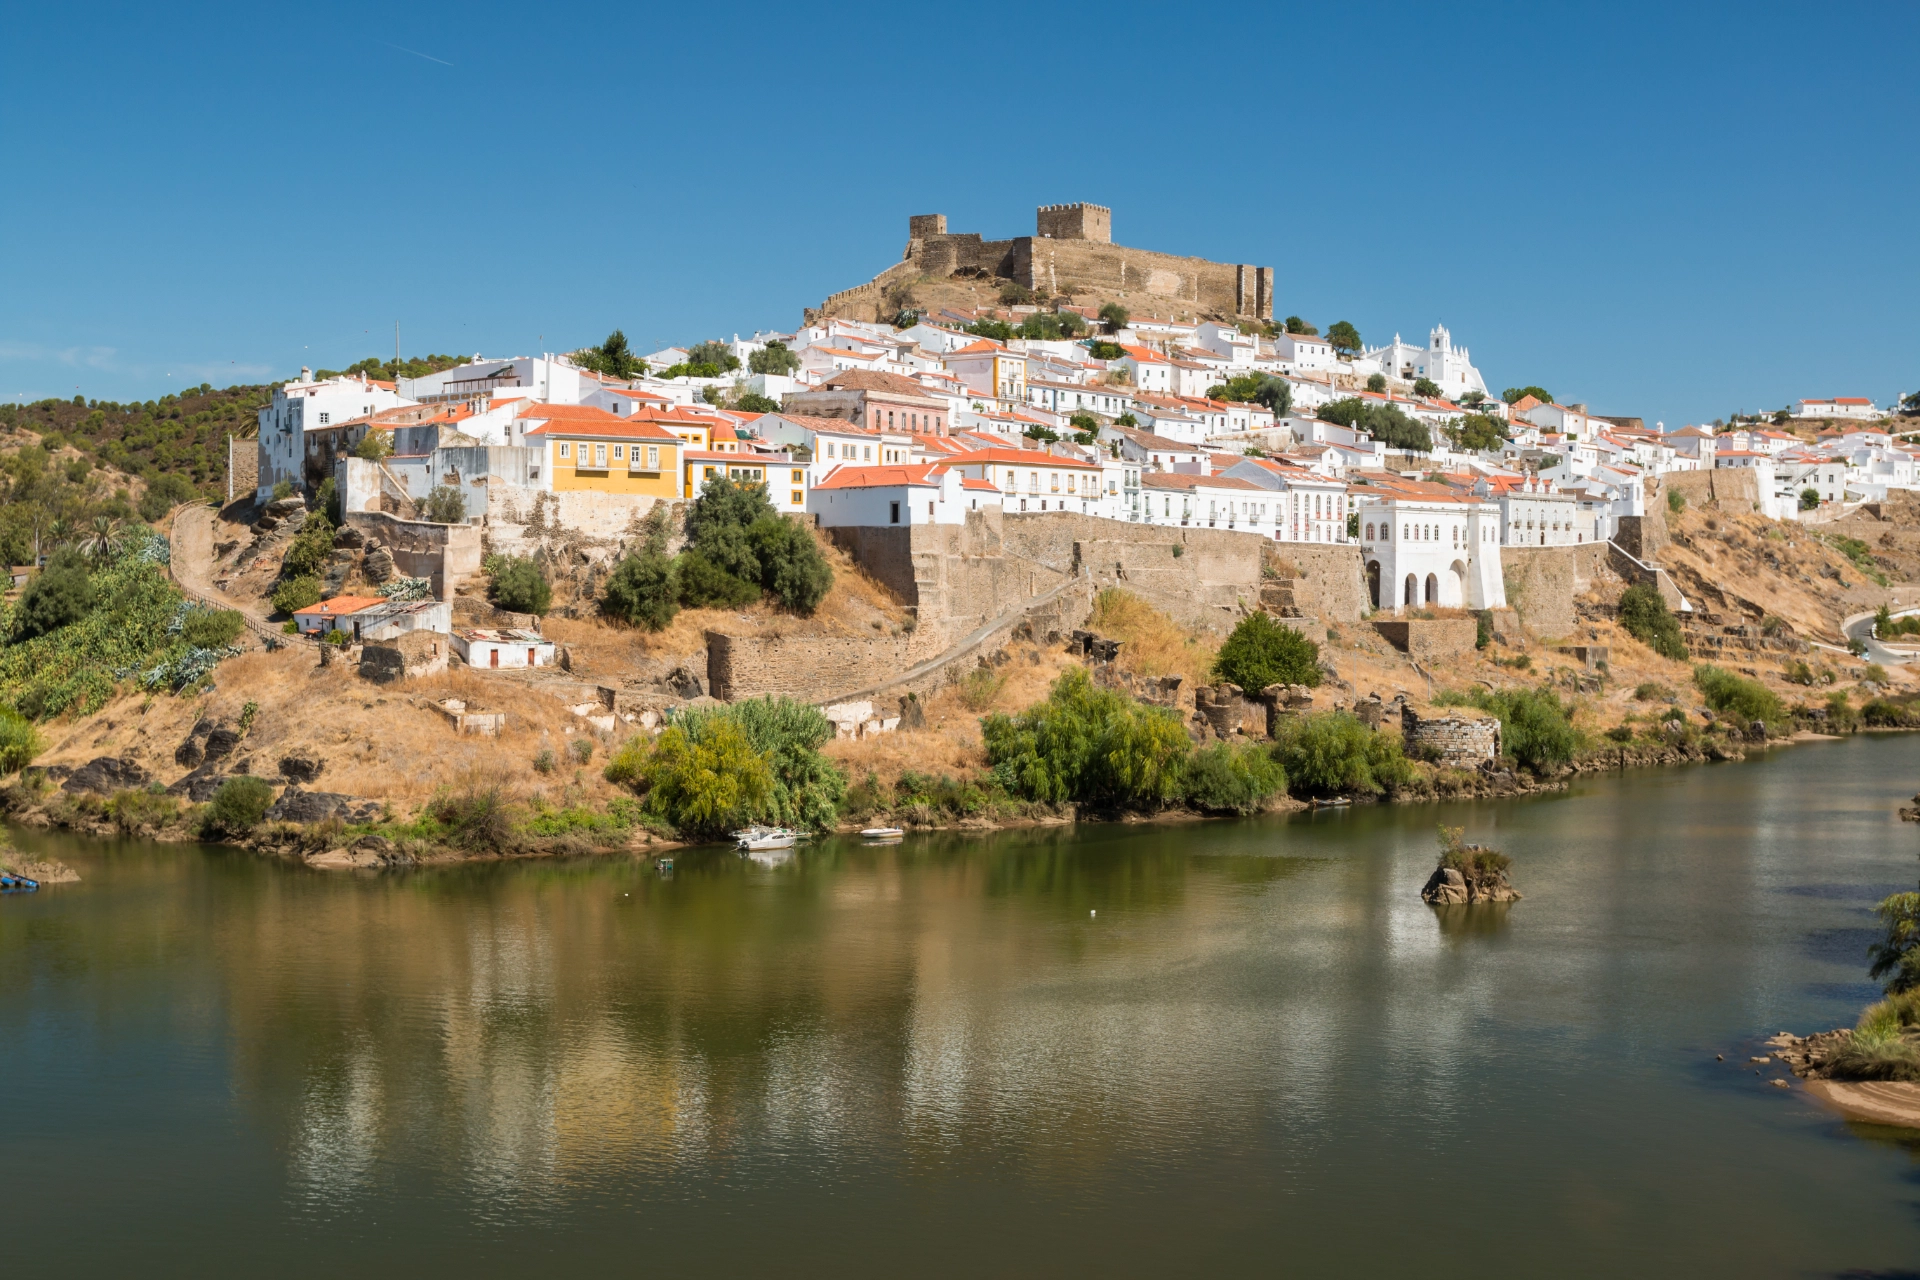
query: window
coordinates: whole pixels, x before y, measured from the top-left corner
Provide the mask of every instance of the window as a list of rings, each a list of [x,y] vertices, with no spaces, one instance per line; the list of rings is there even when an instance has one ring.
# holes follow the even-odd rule
[[[319,414],[319,424],[323,426],[328,425],[330,416],[327,412],[323,412]]]
[[[613,446],[613,457],[615,461],[621,461],[624,457],[624,447],[618,443]]]
[[[835,444],[831,441],[827,441],[825,447],[825,456],[829,458],[835,457]]]
[[[868,461],[872,460],[872,446],[863,446],[862,451],[862,460]]]
[[[805,473],[803,469],[792,469],[791,476],[791,483],[797,486],[804,485],[805,481]]]
[[[559,450],[559,456],[567,459],[570,455],[570,442],[565,441],[561,441],[558,446]]]
[[[648,446],[646,456],[647,465],[648,469],[655,470],[659,469],[660,461],[660,451],[658,446]]]
[[[804,491],[800,489],[795,489],[791,491],[791,505],[798,507],[804,505]]]
[[[933,501],[928,501],[928,519],[931,521],[934,517],[934,511],[935,505]]]
[[[604,467],[607,460],[607,446],[603,443],[599,443],[594,446],[595,463],[596,467]]]
[[[889,503],[890,511],[889,523],[897,525],[900,521],[900,510],[901,504],[897,501]]]

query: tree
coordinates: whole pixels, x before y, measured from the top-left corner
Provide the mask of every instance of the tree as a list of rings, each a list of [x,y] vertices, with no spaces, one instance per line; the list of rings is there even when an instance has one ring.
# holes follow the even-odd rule
[[[1137,419],[1131,412],[1127,412],[1120,415],[1116,420],[1116,425],[1125,428],[1137,428],[1139,424]]]
[[[1337,353],[1348,356],[1358,353],[1362,348],[1361,338],[1356,328],[1351,323],[1342,320],[1329,327],[1326,336],[1328,343]]]
[[[26,717],[9,707],[0,707],[0,776],[18,772],[45,750],[45,741]]]
[[[1448,436],[1455,448],[1472,452],[1498,450],[1508,438],[1503,431],[1500,421],[1488,415],[1472,413],[1463,416],[1458,423],[1446,429]]]
[[[1089,354],[1093,359],[1106,360],[1117,360],[1124,356],[1124,350],[1118,343],[1097,340],[1088,343]]]
[[[1569,762],[1580,743],[1580,736],[1571,723],[1572,705],[1563,702],[1551,690],[1522,688],[1494,692],[1478,689],[1474,698],[1475,705],[1498,716],[1501,722],[1502,747],[1505,754],[1536,773]]]
[[[777,515],[763,518],[749,528],[748,535],[761,567],[760,586],[786,609],[801,614],[812,614],[831,589],[834,575],[811,532],[796,522]]]
[[[486,567],[490,577],[489,599],[498,607],[511,612],[544,616],[550,609],[552,593],[550,584],[536,561],[528,557],[489,556]]]
[[[1230,378],[1226,383],[1209,388],[1207,395],[1212,399],[1244,403],[1261,403],[1279,417],[1285,416],[1291,409],[1291,384],[1284,379],[1263,373],[1256,372]]]
[[[1375,373],[1368,376],[1366,387],[1369,392],[1378,394],[1385,393],[1387,389],[1387,380],[1383,373]]]
[[[706,340],[689,349],[686,364],[691,368],[710,368],[715,372],[691,375],[714,377],[722,373],[739,369],[740,361],[731,352],[727,345],[713,340]]]
[[[1369,404],[1355,397],[1349,397],[1323,406],[1315,412],[1321,420],[1356,428],[1396,449],[1414,452],[1429,452],[1432,447],[1432,434],[1425,425],[1411,418],[1392,405]]]
[[[917,310],[912,308],[902,308],[896,312],[891,322],[893,329],[902,330],[910,328],[919,323],[922,314]]]
[[[1474,408],[1485,402],[1487,398],[1484,393],[1477,389],[1470,389],[1461,395],[1457,402],[1463,407]]]
[[[1099,309],[1098,316],[1110,334],[1117,333],[1128,325],[1131,315],[1125,307],[1116,302],[1108,302]]]
[[[1417,396],[1429,399],[1439,399],[1443,395],[1442,390],[1437,383],[1426,377],[1421,377],[1416,379],[1413,385],[1413,393]]]
[[[182,475],[170,472],[152,477],[138,504],[138,512],[141,518],[151,523],[159,521],[175,506],[193,499],[195,494],[192,484]]]
[[[1653,584],[1641,583],[1628,588],[1619,599],[1618,615],[1621,625],[1629,634],[1662,656],[1684,662],[1688,655],[1684,637],[1678,622]]]
[[[1290,790],[1299,795],[1322,796],[1345,794],[1372,795],[1402,787],[1413,778],[1398,732],[1372,730],[1348,711],[1329,712],[1287,717],[1276,733],[1274,755],[1284,769]]]
[[[1085,317],[1075,310],[1060,310],[1055,313],[1061,333],[1068,338],[1076,338],[1088,332],[1089,325]]]
[[[422,515],[426,521],[443,524],[457,524],[466,521],[465,497],[457,487],[437,485],[430,490],[423,507]]]
[[[378,462],[390,456],[393,449],[393,437],[390,431],[369,427],[366,433],[355,445],[352,451],[354,457],[364,460]]]
[[[1289,334],[1308,336],[1318,336],[1318,328],[1297,315],[1289,315],[1284,322],[1284,330]]]
[[[777,515],[762,484],[737,482],[727,476],[717,476],[705,482],[700,495],[686,508],[685,529],[688,545],[710,553],[719,550],[729,531],[743,531],[762,518]],[[738,572],[735,565],[726,563],[726,557],[736,552],[730,551],[709,556],[729,570]],[[742,577],[756,577],[757,571],[738,573]]]
[[[1156,809],[1178,796],[1190,743],[1178,716],[1170,710],[1144,705],[1117,691],[1095,688],[1084,668],[1074,667],[1053,683],[1047,700],[1012,717],[997,713],[981,721],[987,756],[1001,785],[1023,798],[1056,804],[1081,803],[1120,809]]]
[[[1552,394],[1545,389],[1536,385],[1520,387],[1511,387],[1502,392],[1502,400],[1511,405],[1530,395],[1543,403],[1555,403]]]
[[[1192,754],[1185,769],[1183,782],[1186,802],[1194,808],[1212,812],[1251,813],[1264,799],[1286,788],[1286,774],[1267,748],[1259,744],[1218,742]]]
[[[50,633],[85,617],[95,605],[95,594],[84,556],[73,548],[63,548],[54,554],[45,568],[28,583],[13,614],[12,641],[18,643]]]
[[[1015,328],[1006,322],[990,319],[982,319],[967,327],[966,332],[981,337],[1000,342],[1010,341],[1015,335]]]
[[[1920,988],[1920,891],[1893,894],[1882,900],[1875,909],[1885,927],[1884,937],[1869,946],[1870,976],[1876,979],[1886,979],[1885,990],[1889,996]]]
[[[769,341],[765,347],[750,354],[748,360],[748,367],[751,372],[765,375],[788,376],[799,369],[801,362],[799,356],[790,350],[783,341],[775,339]]]
[[[739,608],[757,600],[761,593],[758,585],[721,568],[700,551],[691,550],[682,554],[675,563],[679,603],[690,608]]]
[[[1904,415],[1913,415],[1920,414],[1920,390],[1905,395],[1900,401],[1900,412]]]
[[[1042,424],[1035,423],[1023,428],[1022,436],[1044,443],[1051,443],[1059,441],[1061,437],[1058,433]]]
[[[780,412],[781,405],[769,397],[753,392],[746,392],[740,395],[734,406],[738,411],[764,414]]]
[[[262,778],[248,775],[236,775],[226,779],[215,793],[202,819],[204,828],[211,834],[237,836],[245,834],[263,821],[274,798],[272,787]]]
[[[674,563],[655,549],[627,556],[616,568],[610,578],[602,600],[602,611],[622,621],[654,631],[662,630],[671,622],[678,609],[678,587]]]
[[[605,367],[602,371],[613,378],[627,379],[644,374],[646,366],[631,351],[623,331],[615,328],[599,347],[599,353]]]
[[[1801,511],[1812,510],[1818,507],[1821,499],[1818,490],[1812,487],[1807,487],[1800,492],[1798,504]]]
[[[1214,676],[1255,694],[1272,684],[1318,685],[1321,680],[1318,645],[1297,630],[1274,620],[1269,614],[1259,610],[1244,617],[1218,651],[1212,670]]]
[[[324,594],[320,579],[311,575],[283,580],[277,585],[271,594],[270,600],[277,612],[289,616],[320,601]]]
[[[753,814],[766,803],[773,783],[769,757],[754,750],[744,731],[729,717],[719,716],[692,723],[670,723],[637,765],[636,780],[646,783],[647,809],[673,826],[683,837],[712,839],[753,821]],[[617,754],[608,766],[609,773],[622,773],[623,758]]]
[[[325,569],[333,554],[333,527],[325,515],[317,511],[309,514],[283,555],[280,577],[285,578],[317,576]]]
[[[1101,424],[1094,415],[1085,411],[1079,411],[1070,416],[1069,425],[1074,430],[1076,442],[1082,445],[1093,445],[1097,440]]]

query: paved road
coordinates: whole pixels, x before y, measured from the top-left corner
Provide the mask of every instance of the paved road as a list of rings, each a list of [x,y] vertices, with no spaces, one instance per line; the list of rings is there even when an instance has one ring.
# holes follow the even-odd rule
[[[1848,620],[1844,627],[1845,634],[1851,639],[1859,639],[1865,644],[1867,657],[1870,661],[1886,665],[1901,665],[1913,661],[1919,650],[1909,647],[1892,648],[1872,636],[1875,617],[1873,614],[1864,614]],[[1920,614],[1920,610],[1910,609],[1893,612],[1892,617],[1897,618]]]

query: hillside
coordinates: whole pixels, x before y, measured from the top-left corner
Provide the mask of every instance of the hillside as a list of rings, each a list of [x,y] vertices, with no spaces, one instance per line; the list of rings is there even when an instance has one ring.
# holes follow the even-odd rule
[[[32,431],[48,449],[73,448],[93,463],[139,477],[174,502],[225,493],[228,436],[252,436],[257,429],[257,410],[270,401],[270,388],[254,384],[217,390],[203,384],[158,399],[125,404],[75,397],[70,400],[44,400],[24,405],[0,405],[0,425],[14,431]]]

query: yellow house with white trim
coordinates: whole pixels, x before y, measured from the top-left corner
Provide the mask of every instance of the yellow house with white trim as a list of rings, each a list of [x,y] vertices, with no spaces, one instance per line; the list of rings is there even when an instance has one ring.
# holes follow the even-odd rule
[[[590,406],[534,404],[523,410],[521,418],[540,422],[525,432],[527,443],[545,448],[549,490],[556,492],[588,490],[606,493],[674,499],[678,495],[684,440],[650,421],[623,418]]]

